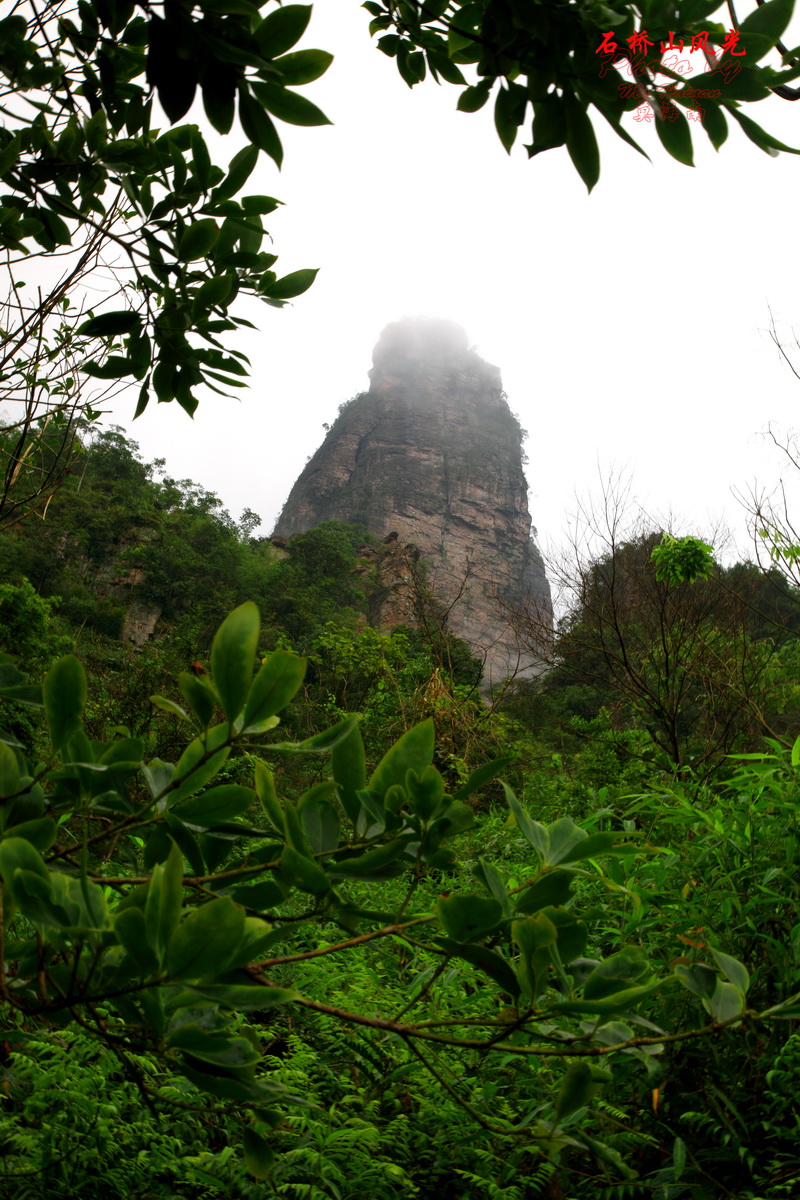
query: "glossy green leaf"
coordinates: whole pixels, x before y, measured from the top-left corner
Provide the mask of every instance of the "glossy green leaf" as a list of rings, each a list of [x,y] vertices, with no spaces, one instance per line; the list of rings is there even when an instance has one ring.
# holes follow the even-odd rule
[[[250,1128],[245,1128],[243,1132],[243,1145],[245,1161],[248,1172],[257,1179],[267,1179],[275,1164],[275,1156],[266,1139],[255,1130]]]
[[[674,974],[684,985],[690,991],[704,1000],[710,999],[713,995],[718,981],[718,976],[711,968],[701,963],[693,963],[688,965],[684,963],[677,963],[674,968]]]
[[[747,49],[749,58],[754,61],[750,34],[765,38],[769,46],[774,45],[781,37],[790,22],[794,8],[794,0],[770,0],[757,8],[740,22],[741,45]],[[766,50],[756,53],[756,57],[762,57]]]
[[[236,1010],[251,1011],[259,1011],[268,1009],[277,1005],[291,1002],[299,997],[299,993],[292,989],[263,986],[256,983],[236,985],[232,984],[207,984],[201,983],[192,985],[192,992],[219,1005]]]
[[[51,817],[42,817],[15,824],[7,829],[3,834],[3,838],[18,838],[26,840],[39,851],[44,851],[48,849],[55,843],[57,835],[57,824]]]
[[[283,870],[288,876],[296,887],[302,891],[316,895],[323,895],[330,891],[331,885],[324,872],[315,862],[297,851],[291,846],[286,846],[281,855],[281,863]]]
[[[591,120],[584,108],[568,91],[563,96],[566,127],[566,143],[568,152],[573,163],[587,187],[588,192],[592,191],[599,178],[600,170],[599,150]]]
[[[166,963],[170,979],[199,980],[208,975],[220,975],[236,957],[245,931],[245,912],[229,897],[223,897],[202,904],[190,912],[174,932],[167,947]]]
[[[717,965],[727,978],[731,982],[741,991],[742,995],[746,997],[750,984],[749,973],[743,964],[736,959],[712,947],[711,953]]]
[[[247,146],[238,152],[230,161],[226,178],[214,190],[211,197],[212,203],[220,203],[229,199],[240,191],[256,166],[258,159],[258,149],[254,146]]]
[[[160,964],[163,960],[165,950],[180,921],[183,895],[183,857],[173,841],[166,863],[156,865],[153,870],[144,911],[147,942]]]
[[[732,983],[718,979],[714,993],[710,1000],[703,1000],[703,1005],[716,1021],[722,1022],[743,1014],[745,1007],[745,998],[739,987]]]
[[[158,958],[148,943],[147,925],[143,911],[136,907],[129,907],[117,913],[114,919],[114,931],[119,941],[135,965],[139,975],[146,978],[156,973],[159,964]]]
[[[569,1065],[561,1084],[556,1102],[555,1111],[556,1122],[561,1123],[589,1104],[592,1097],[596,1090],[591,1068],[588,1064],[582,1061],[575,1061]]]
[[[412,769],[420,776],[432,764],[435,738],[433,720],[428,719],[409,730],[393,745],[380,761],[368,783],[369,790],[382,797],[391,785],[405,785],[407,770]]]
[[[677,119],[671,120],[667,118],[659,119],[654,122],[659,139],[664,148],[673,158],[687,166],[693,166],[693,151],[691,133],[687,119],[680,112],[676,106],[665,102],[670,112],[679,112]]]
[[[283,150],[278,133],[271,119],[258,100],[251,95],[245,86],[241,86],[238,93],[238,105],[239,117],[244,133],[253,144],[270,156],[280,169],[283,158]]]
[[[624,1013],[633,1008],[644,999],[662,988],[668,980],[659,980],[647,985],[625,988],[612,994],[596,999],[577,1001],[556,1002],[550,1006],[554,1012],[578,1015],[608,1016],[617,1013]]]
[[[318,273],[318,269],[301,269],[279,279],[269,285],[264,294],[271,299],[286,300],[303,294],[311,287]]]
[[[185,229],[177,244],[177,256],[180,261],[185,262],[195,261],[208,255],[215,245],[219,232],[217,224],[212,218],[205,218],[193,222]]]
[[[256,801],[256,794],[252,789],[238,785],[220,785],[183,802],[173,809],[175,815],[188,824],[209,828],[231,820],[247,810]]]
[[[514,762],[513,756],[504,756],[493,760],[474,770],[463,785],[452,793],[454,799],[463,800],[477,791],[496,778],[504,768]]]
[[[215,702],[215,698],[210,688],[200,678],[183,671],[178,677],[178,682],[181,693],[202,727],[207,727],[212,720]]]
[[[230,752],[230,746],[226,744],[229,736],[229,728],[225,723],[209,729],[206,733],[192,741],[182,755],[175,769],[174,778],[179,781],[175,789],[168,794],[170,804],[173,808],[179,801],[202,789],[224,765]]]
[[[282,650],[275,650],[261,667],[252,683],[245,710],[242,733],[261,731],[267,720],[284,709],[301,687],[306,671],[307,660]]]
[[[511,788],[507,784],[502,783],[508,805],[514,818],[515,823],[525,838],[543,860],[547,858],[549,846],[549,840],[546,828],[538,822],[532,820],[524,810]]]
[[[363,740],[358,725],[355,725],[346,738],[340,740],[332,750],[331,763],[333,778],[339,786],[339,794],[345,811],[354,827],[359,815],[361,805],[356,793],[365,787],[366,779],[366,764]]]
[[[518,997],[520,993],[519,982],[509,962],[499,954],[481,945],[470,943],[461,943],[450,938],[436,937],[435,942],[450,954],[476,966],[497,983],[502,989],[514,998]]]
[[[308,49],[284,55],[275,60],[274,64],[281,72],[284,83],[288,86],[300,86],[314,81],[322,76],[327,70],[333,60],[333,56],[324,50],[314,49]]]
[[[361,855],[338,860],[326,866],[327,875],[357,878],[382,878],[387,871],[405,851],[409,839],[395,839]]]
[[[626,947],[625,949],[603,961],[588,978],[584,988],[584,999],[589,1000],[600,999],[639,983],[649,973],[650,965],[645,951],[638,947]]]
[[[410,770],[406,772],[405,790],[410,798],[412,810],[422,822],[429,822],[440,807],[444,798],[444,780],[434,766],[426,767],[420,778],[415,771]]]
[[[257,761],[255,768],[256,793],[266,817],[282,838],[286,836],[286,826],[284,810],[279,800],[275,787],[272,772],[262,763]]]
[[[534,913],[550,906],[564,905],[570,897],[575,878],[572,872],[561,870],[554,870],[544,875],[526,890],[512,898],[517,912],[526,913]]]
[[[58,660],[45,677],[43,685],[43,697],[51,743],[54,750],[60,750],[81,727],[81,718],[86,704],[87,692],[86,678],[82,665],[74,655],[68,655]]]
[[[552,960],[550,950],[556,943],[557,935],[555,927],[543,912],[513,922],[511,926],[512,938],[519,948],[520,952],[517,968],[517,974],[522,992],[533,1000],[538,997],[547,979]]]
[[[492,898],[469,894],[438,898],[436,907],[439,920],[448,937],[460,943],[473,941],[482,937],[496,928],[503,919],[503,912],[500,904]]]
[[[77,336],[98,337],[114,337],[130,333],[141,326],[141,317],[136,312],[129,310],[110,311],[88,319],[81,324],[76,331]]]
[[[216,633],[212,646],[211,657],[212,676],[223,710],[229,721],[234,722],[245,706],[253,677],[253,670],[260,629],[260,619],[257,606],[249,600],[229,614]]]
[[[256,28],[255,34],[260,48],[265,57],[276,59],[291,49],[305,32],[311,16],[311,6],[285,4],[278,9],[270,12]]]
[[[315,854],[325,854],[338,849],[340,837],[340,823],[338,814],[333,804],[327,798],[310,796],[307,800],[304,796],[298,804],[297,809],[302,827],[310,845]]]
[[[20,771],[16,756],[11,748],[4,743],[0,743],[0,797],[10,797],[18,791],[20,778]]]
[[[344,719],[330,728],[297,743],[284,742],[280,743],[274,743],[261,747],[262,752],[266,751],[280,753],[325,753],[331,750],[340,742],[347,738],[360,720],[358,716],[353,716]]]

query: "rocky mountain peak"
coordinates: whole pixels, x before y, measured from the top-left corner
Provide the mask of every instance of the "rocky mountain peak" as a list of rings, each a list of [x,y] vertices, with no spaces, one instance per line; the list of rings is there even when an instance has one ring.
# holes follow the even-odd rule
[[[296,482],[275,527],[275,536],[290,537],[331,519],[362,525],[371,533],[417,548],[427,566],[428,579],[448,617],[449,628],[485,656],[488,684],[515,672],[534,673],[535,657],[518,646],[508,612],[523,608],[549,609],[550,593],[539,550],[532,539],[522,458],[522,431],[505,398],[499,368],[485,362],[470,346],[465,331],[450,321],[415,318],[395,322],[384,329],[374,350],[369,390],[346,404]],[[406,606],[394,594],[385,614],[377,613],[378,624],[395,624]],[[397,586],[414,587],[412,576],[400,571]]]

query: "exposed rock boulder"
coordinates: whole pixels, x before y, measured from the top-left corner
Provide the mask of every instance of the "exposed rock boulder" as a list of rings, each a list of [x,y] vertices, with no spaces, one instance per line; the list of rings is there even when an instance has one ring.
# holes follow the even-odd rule
[[[275,535],[287,538],[333,519],[361,525],[401,551],[411,543],[427,564],[429,581],[445,609],[452,605],[449,628],[486,657],[485,682],[492,683],[516,671],[529,674],[537,671],[536,657],[518,646],[508,611],[532,606],[550,613],[550,592],[539,550],[532,539],[522,461],[522,432],[504,397],[499,369],[483,361],[469,346],[465,332],[451,322],[415,319],[388,325],[375,347],[370,389],[341,408],[340,415],[294,485],[275,528]],[[390,586],[386,613],[378,612],[377,621],[391,626],[410,607],[401,595],[406,575],[403,554],[398,552],[394,585]]]

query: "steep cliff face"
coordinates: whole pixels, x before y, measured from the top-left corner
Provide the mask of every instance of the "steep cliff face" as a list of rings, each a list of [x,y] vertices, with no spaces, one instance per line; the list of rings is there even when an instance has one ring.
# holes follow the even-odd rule
[[[347,404],[295,484],[275,528],[275,535],[289,537],[332,519],[361,524],[378,537],[397,533],[398,542],[415,546],[427,564],[429,580],[445,607],[456,601],[448,619],[451,630],[486,655],[486,679],[493,682],[516,670],[535,671],[535,658],[519,649],[506,610],[534,605],[549,610],[550,592],[539,551],[532,539],[519,426],[504,398],[499,370],[470,350],[464,330],[446,321],[406,320],[387,326],[374,349],[370,389]]]

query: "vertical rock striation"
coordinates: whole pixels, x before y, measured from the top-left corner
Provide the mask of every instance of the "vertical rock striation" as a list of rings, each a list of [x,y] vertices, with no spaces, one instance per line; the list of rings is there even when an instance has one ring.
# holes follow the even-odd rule
[[[535,672],[535,658],[518,647],[507,610],[534,607],[550,612],[550,592],[539,550],[532,539],[521,448],[522,432],[505,399],[499,371],[469,348],[465,332],[451,322],[415,319],[397,322],[385,328],[374,350],[370,389],[341,408],[340,415],[294,485],[274,530],[275,535],[289,537],[332,519],[360,525],[379,537],[395,534],[401,544],[413,543],[427,564],[430,584],[445,607],[456,601],[448,619],[452,632],[470,642],[486,659],[485,682],[496,681],[515,671]]]

